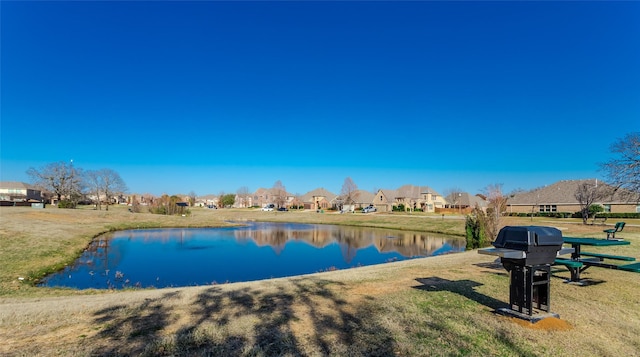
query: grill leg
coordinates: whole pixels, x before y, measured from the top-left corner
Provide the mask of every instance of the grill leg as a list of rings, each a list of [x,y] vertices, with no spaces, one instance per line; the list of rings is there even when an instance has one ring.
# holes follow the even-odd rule
[[[531,285],[534,292],[533,301],[536,302],[536,308],[543,311],[550,312],[550,265],[538,265],[540,266],[531,267],[532,275]]]
[[[549,312],[550,308],[550,265],[539,265],[535,266],[515,266],[510,272],[510,305],[512,310],[531,316],[534,312],[534,308],[540,310]]]

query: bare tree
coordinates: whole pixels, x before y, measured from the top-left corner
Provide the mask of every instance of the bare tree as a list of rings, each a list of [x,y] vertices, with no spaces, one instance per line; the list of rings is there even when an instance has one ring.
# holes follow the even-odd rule
[[[189,201],[189,205],[190,207],[194,207],[196,202],[197,196],[195,192],[194,191],[190,191],[188,195]]]
[[[610,185],[614,186],[618,191],[630,201],[640,202],[640,132],[627,134],[627,135],[611,146],[611,152],[617,156],[600,166],[607,172],[607,176]]]
[[[85,180],[87,184],[89,191],[96,196],[96,208],[101,211],[101,201],[100,194],[102,186],[102,178],[99,171],[94,170],[90,170],[85,172]]]
[[[128,190],[126,185],[124,181],[117,172],[111,169],[100,169],[99,174],[102,182],[102,191],[105,196],[106,205],[106,209],[108,212],[109,205],[112,199],[118,194],[123,194]]]
[[[340,195],[342,200],[344,204],[350,204],[348,205],[354,204],[357,202],[359,194],[358,187],[350,177],[346,177],[344,181],[341,191]]]
[[[64,161],[51,163],[39,169],[31,168],[26,171],[31,178],[34,185],[49,191],[56,195],[59,202],[64,198],[70,201],[74,207],[81,194],[83,186],[82,177],[82,169],[74,168],[72,160],[68,166]]]
[[[485,193],[488,202],[486,222],[486,232],[492,241],[496,238],[500,227],[502,214],[506,211],[506,207],[508,196],[502,193],[502,184],[494,184],[486,186]]]
[[[579,184],[574,194],[575,197],[579,204],[583,222],[586,226],[589,217],[591,205],[607,196],[611,192],[603,185],[598,185],[598,180],[585,180]]]
[[[247,186],[243,186],[239,188],[238,187],[237,193],[236,191],[238,198],[242,200],[242,206],[246,208],[251,195],[249,188]]]
[[[540,193],[538,192],[536,192],[534,198],[534,204],[532,205],[531,212],[531,216],[530,220],[533,221],[534,215],[538,212],[540,211],[539,205],[540,203]]]
[[[450,200],[449,204],[449,208],[453,208],[452,205],[458,207],[460,204],[461,199],[463,191],[463,190],[458,187],[453,187],[444,191],[445,197],[448,201]]]
[[[279,180],[274,183],[274,185],[271,190],[271,193],[273,197],[275,202],[274,203],[279,207],[283,207],[286,201],[286,195],[287,195],[285,186],[284,186],[280,180]]]

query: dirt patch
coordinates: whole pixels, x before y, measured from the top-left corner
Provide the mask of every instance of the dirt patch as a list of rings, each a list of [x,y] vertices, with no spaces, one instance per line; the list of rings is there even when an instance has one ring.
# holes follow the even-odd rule
[[[564,320],[558,318],[552,317],[548,317],[537,322],[533,323],[523,320],[516,318],[511,318],[511,321],[515,323],[524,327],[537,330],[558,331],[565,331],[573,329],[573,326],[568,322]]]

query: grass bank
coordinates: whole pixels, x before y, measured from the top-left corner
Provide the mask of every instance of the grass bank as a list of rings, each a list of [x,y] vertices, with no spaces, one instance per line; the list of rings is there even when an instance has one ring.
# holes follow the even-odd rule
[[[37,288],[17,278],[36,279],[42,274],[73,260],[97,234],[116,229],[159,227],[198,227],[227,225],[229,220],[259,220],[340,224],[428,231],[462,235],[463,219],[415,214],[341,214],[306,212],[266,212],[247,210],[194,210],[190,217],[170,217],[130,213],[120,207],[105,211],[44,209],[1,207],[0,212],[0,316],[0,355],[149,355],[334,356],[497,355],[511,356],[582,355],[637,355],[640,347],[640,274],[594,268],[586,271],[583,276],[602,283],[585,287],[563,284],[569,273],[560,268],[555,271],[552,283],[552,310],[561,316],[560,320],[553,319],[533,325],[493,314],[494,309],[505,306],[508,298],[508,276],[505,270],[490,257],[470,252],[290,278],[222,285],[135,291],[77,291],[69,289]],[[526,219],[508,218],[503,223],[513,225],[554,225],[566,235],[603,237],[601,226],[584,226],[573,220]],[[631,246],[608,248],[607,252],[640,257],[640,229],[628,220],[622,236],[631,241]]]

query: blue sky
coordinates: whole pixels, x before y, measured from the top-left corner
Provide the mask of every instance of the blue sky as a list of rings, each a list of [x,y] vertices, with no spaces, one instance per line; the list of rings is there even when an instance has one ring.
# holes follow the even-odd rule
[[[490,184],[503,184],[505,191],[534,188],[560,180],[602,177],[598,164],[611,158],[609,146],[627,133],[640,131],[640,2],[147,2],[21,2],[1,1],[1,110],[0,179],[27,182],[26,169],[69,159],[84,169],[110,168],[118,171],[133,193],[216,193],[272,186],[279,179],[291,193],[304,193],[321,186],[338,194],[346,177],[351,177],[360,189],[396,188],[404,184],[427,185],[442,193],[456,187],[476,194]]]

